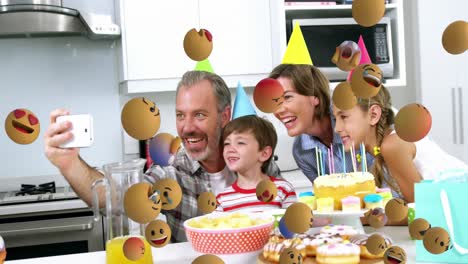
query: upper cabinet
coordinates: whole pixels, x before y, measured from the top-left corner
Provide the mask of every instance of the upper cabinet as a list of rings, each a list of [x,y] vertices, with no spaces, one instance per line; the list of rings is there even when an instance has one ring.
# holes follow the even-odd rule
[[[285,34],[279,32],[284,32],[285,25],[283,2],[274,0],[238,0],[234,1],[202,0],[192,1],[182,0],[160,1],[143,1],[115,0],[118,8],[118,17],[122,30],[122,40],[119,48],[120,62],[120,80],[123,93],[132,93],[174,91],[177,84],[184,72],[194,69],[197,62],[190,59],[185,53],[183,47],[183,40],[187,32],[193,28],[197,29],[204,28],[211,32],[213,39],[213,51],[208,58],[215,72],[224,78],[229,87],[236,87],[239,80],[243,86],[255,86],[257,82],[266,77],[273,67],[280,63],[286,46]]]

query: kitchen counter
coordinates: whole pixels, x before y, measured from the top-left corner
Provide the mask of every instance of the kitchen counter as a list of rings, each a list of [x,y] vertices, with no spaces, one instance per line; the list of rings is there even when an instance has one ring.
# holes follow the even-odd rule
[[[190,242],[183,243],[169,244],[162,248],[152,248],[154,264],[167,264],[171,263],[190,264],[200,253],[195,252],[192,248]],[[105,251],[101,251],[98,252],[51,257],[30,259],[11,261],[6,261],[5,264],[61,264],[65,263],[70,264],[80,264],[84,263],[89,264],[105,264],[106,262]],[[408,227],[384,227],[378,231],[388,234],[394,241],[394,245],[400,246],[401,248],[405,249],[407,256],[407,263],[421,263],[415,261],[416,254],[414,241],[410,240],[408,232]],[[227,263],[250,263],[255,264],[257,256],[261,251],[235,255],[219,255]],[[364,227],[367,233],[373,232],[374,229],[369,227]]]

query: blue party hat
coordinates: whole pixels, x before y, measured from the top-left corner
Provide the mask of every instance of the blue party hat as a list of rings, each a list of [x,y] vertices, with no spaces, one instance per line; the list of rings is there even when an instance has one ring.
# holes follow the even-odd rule
[[[232,114],[232,119],[234,119],[242,116],[253,115],[257,115],[255,110],[251,103],[249,98],[246,93],[243,87],[239,82],[238,84],[234,106]]]

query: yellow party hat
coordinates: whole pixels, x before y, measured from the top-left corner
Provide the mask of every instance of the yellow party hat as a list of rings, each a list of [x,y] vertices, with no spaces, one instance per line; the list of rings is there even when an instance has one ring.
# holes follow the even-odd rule
[[[313,65],[308,49],[303,36],[302,32],[298,23],[296,22],[289,41],[287,48],[282,61],[282,64],[300,64]]]

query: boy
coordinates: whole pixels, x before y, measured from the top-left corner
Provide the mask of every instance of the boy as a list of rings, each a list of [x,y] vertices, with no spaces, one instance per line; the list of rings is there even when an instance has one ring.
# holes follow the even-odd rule
[[[229,169],[237,174],[237,180],[229,187],[217,195],[217,200],[218,204],[217,211],[241,211],[256,212],[270,209],[285,208],[297,201],[296,194],[292,184],[285,180],[276,178],[265,174],[277,143],[277,136],[273,125],[268,121],[253,115],[248,115],[237,118],[228,123],[224,129],[223,136],[224,147],[223,152],[224,159]],[[277,195],[271,202],[262,202],[257,198],[256,191],[257,184],[266,179],[271,180],[275,185],[277,189]]]

